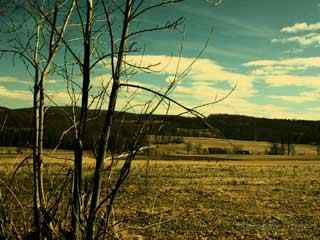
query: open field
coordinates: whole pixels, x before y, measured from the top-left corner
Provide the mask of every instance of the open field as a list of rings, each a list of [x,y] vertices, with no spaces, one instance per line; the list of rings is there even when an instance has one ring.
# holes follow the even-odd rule
[[[255,141],[235,140],[227,139],[207,138],[203,138],[185,137],[185,142],[195,143],[199,143],[200,144],[204,147],[212,147],[210,146],[225,148],[231,148],[234,146],[239,148],[242,149],[250,151],[250,153],[258,155],[264,154],[266,150],[270,148],[271,144],[270,142],[260,141]],[[295,147],[296,155],[317,155],[316,146],[313,146],[305,144],[295,144]],[[285,145],[286,147],[286,142]]]
[[[213,138],[197,137],[183,137],[183,143],[157,144],[158,152],[161,154],[186,154],[186,144],[192,144],[195,148],[190,152],[195,154],[197,146],[201,150],[207,149],[212,147],[224,149],[230,152],[235,148],[249,151],[253,155],[265,155],[266,151],[268,151],[272,145],[272,142],[258,141],[249,141],[243,140],[223,139]],[[304,144],[294,144],[295,156],[302,156],[306,155],[310,156],[314,156],[318,155],[317,146]],[[285,150],[287,147],[286,142],[284,144]]]
[[[155,146],[156,155],[157,157],[171,155],[207,155],[209,154],[204,152],[209,148],[219,148],[224,149],[231,153],[233,152],[234,148],[245,150],[249,151],[253,159],[255,159],[257,155],[259,159],[267,159],[271,157],[269,156],[265,157],[266,152],[271,148],[272,144],[271,142],[261,141],[252,141],[240,140],[226,139],[199,137],[181,137],[181,143],[172,143],[158,144],[151,141],[149,144]],[[293,155],[295,159],[317,158],[318,154],[317,147],[316,145],[300,144],[294,144],[294,148],[295,152]],[[19,150],[19,148],[13,147],[0,147],[0,155],[7,155],[16,154]],[[54,154],[64,157],[62,156],[67,155],[72,155],[72,152],[67,150],[60,150]],[[185,145],[192,144],[192,148],[188,153]],[[229,153],[227,158],[222,156],[223,159],[232,158],[236,158]],[[22,151],[31,153],[31,149],[20,149]],[[287,152],[287,146],[284,142],[285,156]],[[51,150],[47,150],[46,153],[50,155]],[[287,158],[287,156],[283,157],[279,155],[282,158]],[[280,143],[277,144],[280,146]]]
[[[130,177],[123,187],[116,204],[115,213],[115,228],[124,239],[320,239],[320,161],[256,161],[252,160],[211,162],[205,161],[138,161],[134,162]],[[30,208],[30,166],[23,167],[14,180],[9,182],[23,205]],[[46,179],[47,185],[51,182],[58,183],[59,177],[71,162],[58,159],[47,160],[46,171],[52,180]],[[0,162],[1,179],[7,181],[19,159],[13,158],[2,158]],[[91,168],[93,164],[92,159],[87,158],[87,168]]]
[[[320,162],[275,162],[252,161],[212,163],[204,162],[151,162],[146,176],[144,168],[145,163],[139,162],[135,165],[134,170],[126,187],[125,192],[119,203],[118,215],[133,229],[140,229],[132,232],[154,239],[288,239],[320,239]],[[163,222],[161,225],[156,222]]]

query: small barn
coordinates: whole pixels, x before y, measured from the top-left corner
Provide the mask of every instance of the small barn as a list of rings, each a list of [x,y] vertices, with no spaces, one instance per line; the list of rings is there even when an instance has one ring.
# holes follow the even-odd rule
[[[250,151],[246,150],[237,150],[233,153],[238,154],[245,155],[249,155],[250,153]]]
[[[208,149],[208,153],[211,154],[227,154],[227,150],[223,148],[213,147],[209,147]]]

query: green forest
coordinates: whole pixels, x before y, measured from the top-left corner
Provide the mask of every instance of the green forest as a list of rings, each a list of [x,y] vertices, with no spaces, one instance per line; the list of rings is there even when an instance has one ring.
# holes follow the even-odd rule
[[[130,139],[136,131],[135,130],[144,125],[144,135],[188,136],[195,137],[213,137],[231,139],[294,143],[299,144],[312,144],[317,145],[320,141],[320,121],[314,121],[297,120],[281,119],[270,119],[236,115],[216,114],[209,116],[204,120],[214,128],[209,128],[205,125],[203,120],[192,117],[161,115],[148,116],[122,112],[117,112],[114,123],[115,127],[112,133],[112,149],[116,151],[121,151],[127,148]],[[32,130],[31,109],[14,109],[0,108],[0,121],[1,125],[0,138],[0,146],[6,146],[27,147],[31,144]],[[46,110],[45,123],[46,127],[45,131],[44,146],[47,148],[54,148],[60,142],[59,148],[63,149],[73,149],[73,134],[72,129],[61,138],[63,132],[70,128],[73,124],[70,118],[72,111],[72,107],[53,107]],[[85,148],[92,148],[95,144],[98,137],[98,133],[96,129],[100,129],[104,119],[105,111],[97,111],[91,110],[89,114],[90,118],[88,125],[88,133]]]

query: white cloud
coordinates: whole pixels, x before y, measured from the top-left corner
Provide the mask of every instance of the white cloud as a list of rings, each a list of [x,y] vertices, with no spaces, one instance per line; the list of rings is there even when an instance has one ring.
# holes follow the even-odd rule
[[[320,68],[320,57],[311,57],[309,58],[296,58],[276,60],[262,60],[254,61],[242,64],[250,69],[252,75],[262,76],[265,81],[269,84],[275,86],[280,86],[295,85],[299,86],[320,87],[320,75],[316,74],[312,75],[299,75],[293,74],[298,72],[301,73],[305,70],[316,68]]]
[[[306,70],[311,69],[320,68],[320,57],[311,57],[309,58],[295,58],[275,60],[263,60],[253,61],[243,64],[245,66],[249,68],[251,74],[259,76],[261,80],[262,79],[269,85],[275,87],[297,86],[306,87],[317,89],[320,88],[320,74],[306,75],[300,75]],[[319,101],[319,92],[312,90],[311,91],[302,93],[294,96],[284,95],[279,96],[275,95],[268,96],[269,98],[284,101],[290,104],[304,103],[308,103],[316,101]],[[295,74],[299,72],[299,75]]]
[[[48,79],[44,82],[47,84],[55,84],[59,81],[52,79]]]
[[[303,103],[319,101],[320,97],[319,99],[320,95],[319,92],[313,91],[315,92],[305,92],[298,95],[288,96],[279,96],[273,95],[269,97],[273,99],[289,102],[292,103]]]
[[[91,86],[96,87],[103,87],[107,86],[110,81],[111,81],[112,77],[112,75],[110,74],[104,74],[96,76],[91,80]]]
[[[204,108],[203,111],[208,114],[217,113],[237,114],[244,115],[248,115],[260,117],[273,118],[284,119],[282,118],[299,119],[308,119],[312,120],[319,119],[320,114],[316,110],[302,109],[295,112],[290,111],[286,108],[278,105],[270,104],[256,104],[243,99],[229,98],[221,103]]]
[[[257,67],[264,66],[262,67],[269,66],[282,66],[299,67],[303,67],[307,68],[314,67],[320,67],[320,57],[311,57],[307,58],[293,58],[289,59],[273,60],[261,60],[253,61],[243,64],[244,66],[251,67]]]
[[[0,76],[0,83],[13,83],[27,85],[31,86],[33,83],[31,79],[30,78],[24,79],[22,80],[12,76]],[[56,84],[58,81],[54,79],[47,79],[45,82],[45,84]]]
[[[30,85],[31,83],[31,81],[29,80],[20,80],[15,77],[9,76],[0,76],[0,83],[17,83],[26,85]]]
[[[276,60],[261,60],[253,61],[243,64],[243,66],[248,67],[251,69],[251,74],[260,76],[281,75],[286,75],[290,73],[297,72],[302,72],[305,70],[312,68],[320,68],[320,57],[311,57],[307,58],[296,58]]]
[[[320,36],[319,32],[320,28],[320,22],[316,23],[310,24],[303,22],[299,23],[297,23],[293,25],[284,27],[279,31],[282,33],[289,34],[293,34],[293,36],[286,37],[282,38],[276,38],[271,40],[272,43],[283,43],[281,44],[294,43],[301,45],[299,46],[305,47],[315,45],[319,45],[320,43]]]
[[[203,114],[207,115],[217,113],[237,114],[271,118],[302,118],[305,116],[289,112],[286,108],[273,105],[269,104],[263,104],[263,105],[252,103],[245,99],[235,95],[231,95],[230,97],[223,101],[217,104],[213,104],[197,109],[199,111]],[[209,91],[205,91],[204,87],[199,89],[190,87],[178,87],[176,93],[173,97],[178,101],[188,107],[193,107],[213,101],[215,98],[210,99],[212,92],[208,95]],[[139,112],[143,110],[144,104],[149,100],[155,98],[149,95],[143,96],[139,95],[130,102],[131,106],[137,106],[134,108],[135,112]],[[171,104],[169,114],[177,114],[186,111],[175,104]],[[127,99],[124,97],[119,99],[118,109],[122,108],[126,105]],[[165,114],[167,109],[167,105],[162,104],[156,113]],[[220,91],[215,91],[220,97],[226,92]],[[153,106],[157,102],[153,101]]]
[[[3,98],[13,100],[31,101],[32,99],[32,95],[31,91],[17,90],[10,90],[4,87],[5,86],[0,86],[0,97]]]
[[[319,78],[320,80],[320,75],[314,76],[306,76],[286,75],[275,75],[273,76],[266,76],[264,79],[266,82],[267,83],[274,86],[288,86],[292,85],[297,86],[304,86],[318,88],[320,87],[320,83]]]
[[[55,105],[53,104],[64,105],[69,105],[71,104],[71,100],[69,95],[68,92],[62,91],[51,91],[47,93],[48,98],[46,99],[46,103],[49,105]],[[76,97],[79,97],[79,95],[76,95]]]
[[[307,69],[311,67],[320,67],[320,58],[301,58],[277,60],[270,60],[252,61],[243,65],[254,70],[246,74],[241,73],[227,69],[212,60],[202,58],[197,61],[190,70],[188,80],[192,84],[178,84],[174,92],[171,96],[187,106],[192,107],[214,101],[226,95],[229,91],[215,88],[213,83],[220,81],[228,81],[232,86],[237,80],[238,86],[234,93],[222,102],[199,109],[204,114],[218,113],[241,114],[251,115],[263,117],[286,118],[303,118],[314,119],[316,115],[312,112],[300,113],[296,113],[290,112],[287,108],[278,106],[271,104],[257,104],[252,102],[248,97],[254,96],[256,92],[251,82],[257,78],[253,71],[256,70],[274,72],[274,75],[263,75],[268,83],[277,86],[284,86],[292,84],[299,85],[304,85],[319,86],[319,77],[315,76],[304,77],[296,76],[291,76],[288,72]],[[149,66],[157,63],[152,69],[170,75],[163,78],[163,82],[167,84],[170,82],[177,71],[177,65],[179,65],[178,73],[182,71],[194,60],[190,58],[181,58],[166,56],[155,56],[128,56],[127,59],[130,63],[137,63],[143,66]],[[273,97],[280,101],[290,102],[291,104],[309,102],[316,100],[316,95],[310,96],[302,94],[301,95],[292,97],[288,96]],[[153,97],[147,94],[138,97],[131,102],[140,105]],[[172,104],[170,113],[175,114],[184,111],[180,108]],[[165,113],[165,107],[161,107],[157,113]],[[148,84],[153,89],[157,89],[156,85]],[[122,106],[127,99],[122,99]]]
[[[251,74],[258,76],[262,76],[279,75],[283,75],[288,74],[294,72],[300,71],[304,71],[306,68],[299,66],[300,67],[282,66],[266,66],[264,67],[256,68],[251,71]]]
[[[293,25],[284,27],[281,30],[281,32],[288,33],[296,33],[306,31],[315,31],[320,30],[320,23],[309,24],[307,23],[303,22],[301,23],[297,23]]]
[[[271,42],[274,43],[280,43],[284,44],[289,43],[296,43],[302,46],[306,46],[318,44],[320,43],[320,34],[316,33],[309,33],[309,34],[297,36],[290,37],[286,38],[278,39],[272,39]]]
[[[204,58],[197,59],[193,65],[194,59],[184,57],[180,58],[175,56],[158,55],[132,56],[134,55],[126,56],[126,61],[132,64],[136,64],[140,66],[148,66],[158,75],[157,79],[164,73],[163,79],[158,82],[153,84],[143,81],[136,82],[139,84],[143,83],[144,86],[163,92],[166,86],[174,79],[176,75],[179,75],[188,69],[188,75],[183,81],[188,81],[188,84],[179,82],[170,96],[189,107],[192,107],[215,101],[215,100],[220,99],[228,94],[230,90],[225,90],[214,87],[215,83],[224,82],[228,82],[231,87],[237,84],[235,91],[223,102],[216,105],[212,105],[200,110],[208,114],[212,113],[217,106],[223,112],[230,111],[231,105],[238,109],[237,104],[241,101],[244,106],[248,103],[247,98],[253,96],[255,93],[252,83],[256,76],[241,73],[225,68],[215,61],[210,59]],[[135,103],[141,106],[146,102],[155,96],[148,94],[143,95],[140,90],[139,93],[135,99],[131,101],[131,104]],[[180,108],[172,104],[170,114],[178,113],[184,111]],[[119,106],[124,106],[127,99],[123,97]],[[246,109],[251,109],[251,105],[249,107],[242,107],[242,114],[244,114]],[[165,113],[165,107],[160,107],[161,113]],[[192,68],[187,68],[192,64]]]
[[[150,66],[155,65],[151,69],[157,73],[166,73],[172,75],[168,78],[172,80],[174,75],[184,73],[187,68],[188,72],[188,79],[191,79],[194,89],[200,89],[203,85],[208,92],[208,86],[213,83],[221,81],[226,81],[233,85],[237,84],[236,92],[240,93],[244,97],[248,97],[254,95],[254,90],[252,84],[253,79],[254,81],[254,76],[252,76],[236,72],[225,68],[216,62],[210,59],[204,58],[197,59],[194,63],[194,58],[188,58],[184,57],[180,58],[175,56],[157,55],[136,56],[127,56],[127,60],[128,62],[137,64],[141,66]],[[210,91],[213,96],[215,95],[214,91]],[[192,66],[189,70],[189,68],[192,64]]]
[[[213,60],[205,58],[199,58],[189,71],[186,79],[190,84],[178,83],[174,91],[170,96],[189,107],[192,107],[214,101],[226,95],[229,91],[214,87],[216,83],[223,81],[227,82],[231,87],[237,82],[237,87],[234,93],[221,103],[198,109],[205,114],[218,113],[243,114],[263,117],[292,118],[311,118],[311,112],[306,112],[301,115],[288,111],[285,107],[281,107],[269,104],[257,104],[252,102],[249,98],[255,96],[256,92],[252,83],[257,77],[256,75],[262,75],[263,79],[269,84],[276,86],[282,86],[291,85],[320,87],[320,76],[301,76],[289,75],[294,71],[320,67],[320,58],[301,58],[274,60],[262,60],[249,62],[244,64],[250,71],[246,74],[235,71],[224,67],[217,62]],[[148,55],[146,56],[127,56],[127,61],[131,63],[137,63],[144,66],[153,65],[151,68],[159,75],[156,79],[163,73],[163,80],[159,83],[155,83],[143,81],[130,81],[130,83],[141,84],[155,90],[164,91],[165,87],[173,80],[176,73],[182,73],[193,62],[192,58],[179,58],[174,56],[156,55]],[[138,91],[134,98],[130,98],[135,91],[131,89],[123,89],[122,93],[117,104],[117,109],[129,108],[134,105],[136,112],[142,111],[146,102],[152,100],[156,103],[154,95]],[[0,96],[4,99],[20,99],[31,103],[32,93],[28,91],[10,91],[4,87],[0,87]],[[271,98],[292,103],[301,103],[315,101],[318,99],[316,94],[309,95],[304,93],[298,96],[271,96]],[[64,91],[51,91],[47,93],[53,98],[56,103],[63,105],[70,103],[69,95]],[[97,76],[92,80],[93,89],[97,89],[108,82],[110,79],[110,74]],[[172,104],[170,113],[175,114],[184,111],[180,108]],[[166,109],[164,104],[157,113],[165,113]],[[162,89],[158,90],[161,85]]]

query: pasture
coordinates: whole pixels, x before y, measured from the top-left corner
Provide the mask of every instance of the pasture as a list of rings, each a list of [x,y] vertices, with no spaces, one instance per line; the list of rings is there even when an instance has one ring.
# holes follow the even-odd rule
[[[192,161],[136,160],[133,164],[130,176],[123,186],[117,199],[114,214],[114,228],[120,238],[125,239],[320,239],[320,161],[282,160],[257,161],[253,160],[229,161]],[[13,179],[12,175],[22,156],[13,157],[0,158],[1,190],[5,191],[5,182],[9,185],[16,195],[17,199],[10,196],[3,204],[7,204],[9,209],[15,213],[17,222],[31,209],[31,163],[25,162]],[[46,186],[53,194],[56,190],[58,184],[62,185],[64,174],[71,165],[70,161],[61,154],[55,158],[47,158],[45,164],[45,178]],[[94,165],[92,158],[86,157],[86,163],[87,173]],[[31,223],[28,218],[27,224]]]
[[[271,148],[272,144],[271,142],[261,141],[251,141],[243,140],[223,139],[213,138],[197,137],[183,137],[183,143],[176,144],[172,143],[166,144],[158,144],[157,146],[159,154],[186,154],[186,144],[193,144],[193,149],[188,153],[196,153],[200,151],[203,155],[203,150],[212,147],[224,149],[230,152],[235,148],[244,150],[248,150],[252,155],[265,155],[267,151]],[[294,144],[295,156],[302,156],[302,159],[306,159],[305,155],[312,156],[317,156],[318,154],[317,146],[313,145],[301,144]],[[287,148],[286,142],[283,147]],[[280,146],[280,143],[277,144]]]

